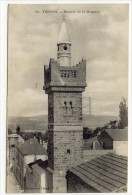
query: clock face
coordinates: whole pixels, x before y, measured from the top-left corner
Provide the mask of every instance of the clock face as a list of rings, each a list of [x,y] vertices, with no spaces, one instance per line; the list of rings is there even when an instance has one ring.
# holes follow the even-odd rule
[[[64,49],[65,50],[67,50],[67,46],[65,44]]]

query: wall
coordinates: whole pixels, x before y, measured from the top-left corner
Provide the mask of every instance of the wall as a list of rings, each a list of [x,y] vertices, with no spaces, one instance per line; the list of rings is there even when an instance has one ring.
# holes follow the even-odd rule
[[[99,150],[103,149],[99,142],[97,141],[90,141],[88,140],[84,142],[83,147],[84,150]]]
[[[33,165],[32,168],[32,169],[28,166],[27,165],[26,172],[26,189],[25,191],[29,193],[31,192],[34,193],[43,193],[41,192],[45,193],[46,191],[46,183],[45,174],[45,170],[40,167],[36,164],[37,165]]]
[[[10,167],[14,167],[14,162],[15,158],[14,160],[15,156],[15,146],[18,140],[18,135],[16,134],[11,134],[9,135],[8,136],[8,142],[9,146],[8,144],[9,148],[9,161]]]
[[[83,153],[83,144],[82,131],[80,132],[75,131],[75,132],[70,131],[72,132],[64,131],[66,132],[54,132],[54,165],[54,169],[63,170],[72,167],[73,165],[75,166],[82,163]]]
[[[73,93],[75,92],[62,93],[64,92],[58,93],[57,92],[53,94],[54,100],[54,125],[80,125],[78,124],[82,123],[82,93]],[[72,105],[71,107],[70,103],[71,101]]]
[[[48,158],[48,167],[52,169],[54,168],[54,141],[53,130],[49,130],[51,131],[48,131],[48,144],[47,148]]]
[[[31,155],[23,156],[23,155],[17,148],[16,146],[15,149],[15,154],[14,169],[13,167],[14,171],[14,174],[16,179],[20,185],[23,190],[25,186],[25,180],[26,168],[27,164],[31,163],[32,162],[33,162],[38,159],[47,160],[47,155],[33,155],[35,154]]]
[[[104,131],[105,132],[103,132],[99,135],[97,139],[98,139],[99,142],[104,149],[113,149],[113,141],[111,137]]]
[[[128,156],[128,141],[113,141],[113,149],[114,149],[116,154],[123,155],[124,156]]]
[[[33,175],[33,171],[27,164],[26,170],[26,174],[25,175],[26,179],[25,192],[28,193],[33,192],[34,187],[33,184],[33,179],[34,179]]]
[[[104,155],[110,152],[115,152],[112,150],[84,150],[83,153],[83,160],[85,161],[89,161],[93,159],[102,156],[100,155]]]
[[[48,99],[48,119],[49,125],[48,130],[49,128],[48,135],[49,139],[48,140],[48,164],[51,169],[56,170],[54,169],[62,170],[68,168],[72,167],[71,166],[80,164],[82,161],[83,139],[82,115],[82,93],[80,92],[75,93],[73,92],[53,92],[55,93],[50,93]],[[67,109],[65,106],[65,101],[67,104]],[[70,102],[72,102],[72,107],[70,107]]]
[[[45,171],[45,169],[42,175],[41,173],[41,193],[46,193],[47,191],[47,179]]]
[[[23,190],[24,188],[24,181],[23,177],[24,171],[24,161],[22,153],[21,154],[17,147],[15,147],[15,156],[14,165],[14,169],[13,167],[15,177],[17,181],[21,187]]]
[[[10,134],[9,136],[8,134],[8,139],[10,147],[12,145],[13,143],[13,145],[17,143],[18,139],[18,135],[16,134]]]
[[[67,92],[63,93],[64,92],[59,93],[55,92],[57,93],[50,93],[48,96],[48,123],[50,124],[54,123],[54,125],[68,125],[70,124],[75,125],[79,125],[81,122],[82,124],[82,93],[72,93],[74,92],[65,93]],[[72,103],[72,107],[71,109],[70,102]],[[65,105],[66,102],[66,107]]]
[[[50,86],[64,86],[64,83],[67,86],[86,86],[86,61],[84,60],[80,62],[75,66],[61,66],[57,63],[58,62],[53,60],[55,59],[50,59],[49,66],[50,67],[46,66],[44,67],[45,71],[45,77],[44,75],[45,81],[45,85],[44,89],[45,89]],[[62,71],[76,71],[76,77],[72,76],[73,75],[66,77],[62,77],[61,72]],[[64,92],[64,87],[63,90]]]
[[[48,167],[46,170],[47,186],[48,189],[47,190],[48,193],[52,193],[53,191],[53,171]]]
[[[48,167],[46,170],[47,186],[48,190],[46,191],[49,193],[66,193],[67,191],[67,185],[66,176],[65,178],[66,172],[64,171],[53,171]]]
[[[70,66],[71,63],[70,62],[71,55],[70,50],[70,44],[67,44],[63,43],[62,45],[62,43],[58,45],[58,53],[57,54],[59,55],[57,55],[59,63],[60,63],[60,66]],[[66,48],[64,51],[64,47],[66,46]]]
[[[10,167],[13,167],[14,166],[15,152],[15,148],[14,144],[12,144],[9,149],[9,159]]]

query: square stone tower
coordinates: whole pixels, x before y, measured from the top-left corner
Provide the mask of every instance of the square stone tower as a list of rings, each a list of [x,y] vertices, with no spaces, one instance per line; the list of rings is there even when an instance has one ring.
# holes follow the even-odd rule
[[[50,59],[49,66],[44,65],[44,89],[46,94],[48,94],[48,159],[47,180],[49,192],[67,192],[67,187],[65,175],[68,168],[75,166],[82,163],[83,159],[83,136],[82,113],[82,93],[86,86],[86,62],[84,59],[75,66],[71,66],[71,54],[70,50],[71,44],[68,34],[65,21],[63,18],[63,21],[59,38],[57,45],[58,47],[58,61],[53,60],[55,59]]]

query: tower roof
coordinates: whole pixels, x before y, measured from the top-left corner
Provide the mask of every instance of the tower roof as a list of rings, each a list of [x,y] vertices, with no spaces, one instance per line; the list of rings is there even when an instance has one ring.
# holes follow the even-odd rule
[[[63,18],[63,22],[61,28],[58,40],[58,44],[64,43],[68,43],[71,44],[69,36],[67,29],[66,23],[65,22],[65,18]]]

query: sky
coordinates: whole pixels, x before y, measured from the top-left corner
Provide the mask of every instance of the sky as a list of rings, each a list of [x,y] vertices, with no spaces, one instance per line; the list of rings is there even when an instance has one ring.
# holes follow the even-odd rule
[[[44,65],[49,65],[49,59],[52,58],[57,59],[57,42],[62,22],[62,13],[66,10],[66,22],[70,38],[72,44],[71,49],[71,64],[75,65],[84,58],[86,61],[87,88],[83,94],[83,114],[89,114],[89,103],[87,97],[91,96],[91,107],[93,115],[100,115],[119,116],[119,104],[123,96],[127,101],[128,91],[128,22],[129,8],[127,4],[108,4],[62,5],[16,5],[9,5],[8,32],[8,116],[31,116],[48,114],[48,98],[43,89],[44,81]]]

